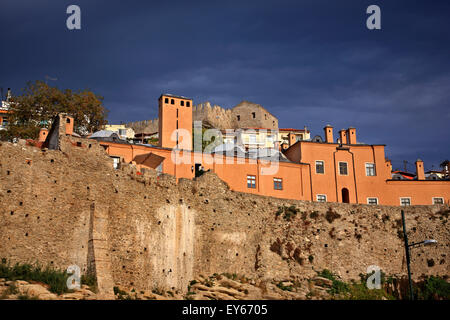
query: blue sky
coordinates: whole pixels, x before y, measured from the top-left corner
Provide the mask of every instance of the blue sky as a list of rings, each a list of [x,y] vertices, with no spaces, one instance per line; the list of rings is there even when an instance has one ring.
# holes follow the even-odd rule
[[[334,125],[336,136],[338,130],[352,126],[357,128],[358,140],[370,144],[387,144],[387,157],[392,159],[395,167],[402,167],[402,160],[409,160],[409,170],[414,170],[414,161],[419,157],[424,159],[426,170],[450,157],[449,137],[450,109],[450,1],[317,0],[303,1],[120,1],[2,0],[0,7],[0,87],[11,87],[16,94],[31,80],[45,80],[46,75],[59,80],[48,82],[60,88],[89,89],[105,97],[104,104],[109,111],[109,121],[114,123],[157,118],[157,99],[161,93],[166,92],[192,97],[195,104],[207,101],[228,108],[245,99],[261,104],[278,117],[280,127],[310,128],[313,135],[322,135],[325,124]],[[82,14],[82,30],[72,32],[66,28],[66,8],[72,4],[80,5]],[[366,9],[371,3],[381,7],[382,29],[371,31],[366,28]]]

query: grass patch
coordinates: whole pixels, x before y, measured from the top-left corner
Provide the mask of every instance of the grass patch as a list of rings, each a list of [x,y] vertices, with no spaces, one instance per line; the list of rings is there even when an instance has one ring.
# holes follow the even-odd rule
[[[294,288],[293,285],[287,286],[283,285],[283,282],[279,282],[276,286],[282,290],[285,291],[291,291],[289,292],[293,291]]]
[[[348,284],[338,279],[338,276],[326,269],[322,270],[324,271],[318,272],[318,276],[328,279],[332,281],[332,285],[330,289],[328,291],[329,294],[334,295],[339,295],[348,293],[350,289]]]
[[[83,285],[87,285],[92,292],[97,293],[97,281],[95,276],[91,275],[82,275],[81,278],[81,284]]]
[[[43,283],[49,285],[49,291],[59,295],[70,291],[67,287],[66,283],[69,276],[71,276],[64,271],[49,267],[43,268],[37,264],[34,265],[30,264],[19,264],[11,265],[6,259],[2,259],[0,266],[0,278],[4,278],[11,281],[19,280],[28,281],[33,281]]]

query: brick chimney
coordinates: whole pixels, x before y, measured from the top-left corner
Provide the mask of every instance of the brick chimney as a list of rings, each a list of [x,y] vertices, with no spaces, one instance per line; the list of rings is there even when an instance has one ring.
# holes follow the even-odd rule
[[[341,144],[347,144],[347,131],[344,129],[343,129],[339,131],[340,140]]]
[[[348,144],[355,144],[357,143],[356,134],[356,129],[353,127],[349,127],[347,130],[347,138]]]
[[[289,133],[288,137],[289,139],[289,147],[295,144],[296,142],[296,138],[294,134],[293,133]]]
[[[425,180],[425,178],[423,162],[421,159],[417,159],[416,163],[415,161],[416,167],[416,174],[417,180]]]
[[[328,125],[324,127],[325,141],[325,142],[329,143],[333,143],[333,128],[332,126],[328,124]]]
[[[46,139],[48,135],[48,129],[44,128],[41,128],[39,133],[39,137],[38,141],[41,142],[45,142]]]
[[[67,116],[63,117],[63,121],[65,121],[65,134],[67,135],[71,135],[73,134],[74,126],[74,118],[70,116],[66,115]]]

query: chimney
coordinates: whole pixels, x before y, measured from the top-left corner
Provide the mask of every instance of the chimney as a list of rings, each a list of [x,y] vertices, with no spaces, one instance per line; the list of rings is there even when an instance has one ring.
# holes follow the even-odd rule
[[[329,143],[333,143],[333,128],[332,126],[328,124],[328,125],[324,127],[325,138],[325,142]]]
[[[289,147],[295,144],[296,142],[295,135],[293,133],[289,133],[288,138],[289,136]]]
[[[6,97],[6,101],[9,102],[11,97],[11,88],[8,88],[7,91]]]
[[[357,143],[356,136],[356,129],[353,127],[349,127],[347,130],[347,138],[348,144],[355,144]]]
[[[343,129],[339,131],[340,141],[341,144],[345,144],[349,143],[347,141],[347,131],[344,129]]]
[[[46,139],[48,135],[48,129],[44,128],[41,128],[39,133],[39,137],[38,141],[41,142],[45,142]]]
[[[66,114],[62,114],[61,121],[63,121],[65,125],[65,134],[67,135],[71,135],[73,134],[74,126],[74,118]]]
[[[415,161],[416,167],[416,174],[417,180],[425,180],[425,178],[423,162],[421,159],[417,159],[416,163]]]

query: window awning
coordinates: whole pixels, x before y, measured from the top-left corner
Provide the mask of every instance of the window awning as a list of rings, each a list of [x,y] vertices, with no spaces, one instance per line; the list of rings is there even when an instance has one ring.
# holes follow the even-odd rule
[[[136,164],[137,164],[146,166],[155,169],[163,162],[165,158],[163,157],[150,152],[150,153],[134,156],[136,157],[132,160],[136,162]]]

